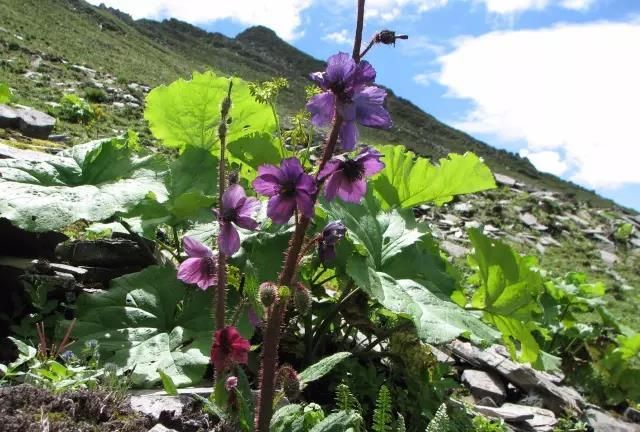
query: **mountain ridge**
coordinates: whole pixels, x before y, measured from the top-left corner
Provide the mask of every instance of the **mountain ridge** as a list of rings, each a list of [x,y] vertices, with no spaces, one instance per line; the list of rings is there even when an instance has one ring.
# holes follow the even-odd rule
[[[159,21],[145,19],[135,20],[126,13],[103,5],[93,6],[83,0],[50,0],[45,3],[35,0],[0,0],[5,12],[0,18],[0,26],[7,31],[0,33],[0,42],[18,44],[20,48],[52,54],[93,68],[111,73],[122,79],[140,82],[153,86],[169,82],[179,77],[187,78],[193,70],[212,69],[217,72],[250,80],[265,80],[275,76],[283,76],[291,81],[291,88],[283,93],[281,108],[284,114],[289,115],[301,108],[308,73],[323,68],[324,62],[309,55],[282,40],[271,30],[262,26],[250,27],[233,38],[174,19]],[[391,88],[386,102],[395,122],[393,131],[362,130],[362,138],[366,142],[401,144],[436,161],[451,152],[462,153],[469,150],[482,157],[492,169],[543,189],[566,193],[575,198],[602,207],[616,206],[625,210],[629,210],[580,186],[552,175],[538,171],[529,160],[504,150],[497,149],[443,123],[408,100],[395,95]],[[31,32],[20,41],[11,40],[11,32],[26,32]],[[35,32],[35,28],[48,29],[47,33]],[[95,48],[88,52],[87,45]]]

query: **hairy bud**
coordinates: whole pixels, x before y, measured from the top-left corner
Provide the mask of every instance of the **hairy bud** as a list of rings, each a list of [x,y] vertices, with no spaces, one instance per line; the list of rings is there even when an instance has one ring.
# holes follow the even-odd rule
[[[387,45],[395,45],[397,39],[408,39],[408,35],[397,35],[396,32],[389,30],[384,30],[375,35],[375,42],[380,43]]]
[[[297,373],[291,366],[285,365],[280,368],[277,373],[277,385],[282,388],[284,395],[290,400],[294,400],[298,398],[300,394],[301,390],[301,386],[299,378]]]
[[[259,294],[260,300],[265,307],[269,307],[274,304],[277,299],[278,295],[278,289],[277,285],[272,282],[265,282],[260,285],[259,290]]]
[[[296,308],[301,315],[304,315],[308,313],[311,307],[312,299],[309,290],[305,286],[300,283],[297,283],[295,289],[293,300]]]

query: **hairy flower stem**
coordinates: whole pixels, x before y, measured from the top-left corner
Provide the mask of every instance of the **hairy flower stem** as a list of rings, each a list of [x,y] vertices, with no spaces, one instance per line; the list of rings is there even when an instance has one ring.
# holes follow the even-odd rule
[[[225,163],[227,124],[228,115],[231,105],[231,93],[233,82],[231,79],[229,83],[228,93],[221,106],[221,117],[218,132],[220,143],[220,151],[218,187],[218,214],[223,215],[223,208],[222,197],[224,193],[226,184]],[[215,309],[216,329],[220,330],[225,327],[225,300],[227,279],[226,256],[219,249],[217,270],[218,280],[218,284],[215,299]]]
[[[256,432],[269,432],[270,423],[273,413],[273,403],[275,391],[275,378],[278,361],[278,352],[281,328],[286,310],[288,299],[279,299],[274,305],[266,324],[261,362],[260,385],[260,392],[256,414]],[[280,286],[291,286],[294,280],[301,250],[303,246],[306,231],[311,221],[308,217],[301,216],[297,222],[295,231],[290,241],[286,255],[285,262],[278,281]],[[325,149],[317,172],[320,172],[331,158],[335,150],[343,120],[340,114],[336,110],[333,126],[327,141]],[[358,11],[353,59],[359,63],[359,55],[361,47],[365,0],[358,0]],[[318,192],[312,197],[315,205]]]

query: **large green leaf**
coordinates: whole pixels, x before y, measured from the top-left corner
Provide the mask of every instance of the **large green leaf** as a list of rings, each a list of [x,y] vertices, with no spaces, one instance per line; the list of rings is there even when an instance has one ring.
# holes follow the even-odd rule
[[[324,420],[313,427],[309,432],[343,432],[347,431],[351,428],[357,428],[358,425],[362,424],[363,420],[359,413],[353,411],[340,411],[329,415]]]
[[[361,205],[348,204],[337,200],[322,205],[329,219],[341,219],[348,229],[348,239],[355,245],[355,252],[347,259],[346,270],[358,287],[391,311],[412,318],[421,337],[429,343],[443,343],[463,334],[471,334],[477,339],[494,339],[495,332],[475,316],[449,301],[448,296],[455,288],[455,281],[447,272],[447,265],[439,254],[439,250],[421,226],[417,224],[410,210],[398,210],[382,211],[377,200],[369,192]]]
[[[152,192],[158,201],[165,201],[167,192],[162,180],[167,168],[164,159],[158,155],[138,156],[128,145],[125,139],[106,139],[76,146],[54,155],[27,152],[19,159],[0,159],[0,216],[8,219],[21,228],[33,231],[55,230],[79,220],[98,221],[108,218],[119,212],[127,212]]]
[[[379,301],[383,306],[396,313],[410,317],[413,321],[421,339],[428,343],[435,344],[445,343],[462,335],[478,340],[492,340],[496,338],[496,332],[471,313],[451,302],[432,292],[424,286],[410,279],[395,279],[386,273],[378,271],[368,266],[365,260],[354,257],[347,266],[347,272],[354,280],[358,287]]]
[[[212,72],[199,73],[195,72],[191,80],[180,79],[167,86],[160,86],[150,92],[146,100],[145,117],[153,134],[166,146],[182,149],[189,145],[214,150],[218,143],[218,127],[220,120],[220,111],[222,102],[227,95],[230,78],[218,77]],[[232,104],[229,114],[231,120],[227,134],[227,141],[231,142],[242,136],[256,132],[271,133],[275,131],[275,121],[270,106],[258,104],[251,95],[247,83],[234,77],[231,96]]]
[[[169,195],[160,201],[155,194],[148,194],[128,215],[133,216],[139,216],[142,221],[144,233],[152,237],[156,231],[156,227],[161,224],[166,224],[174,226],[197,218],[211,219],[211,209],[214,203],[217,190],[218,159],[205,149],[187,146],[181,155],[169,165],[169,169],[164,181]]]
[[[176,386],[196,384],[202,377],[208,363],[214,322],[211,313],[212,290],[204,291],[186,286],[176,279],[176,269],[154,266],[137,273],[113,280],[109,291],[98,294],[86,294],[79,297],[77,304],[77,322],[73,335],[80,340],[73,345],[79,350],[87,340],[98,340],[102,361],[112,362],[122,368],[132,370],[133,385],[147,387],[160,382],[159,369],[171,377]],[[250,337],[252,329],[245,317],[238,327],[245,337]],[[236,300],[231,292],[228,298],[231,310]]]
[[[537,261],[532,257],[522,257],[501,241],[488,238],[476,229],[471,229],[468,234],[475,250],[471,260],[478,268],[478,277],[479,287],[472,297],[472,307],[485,311],[485,319],[495,325],[501,331],[505,344],[514,356],[516,352],[514,341],[518,341],[520,346],[519,360],[534,363],[537,359],[540,349],[532,333],[536,328],[534,322],[535,315],[541,312],[538,300],[544,289],[544,282],[540,274],[536,269]]]
[[[280,145],[273,135],[266,133],[257,133],[248,135],[229,143],[227,147],[230,161],[240,165],[240,176],[248,182],[251,182],[257,175],[257,170],[260,165],[266,164],[279,165],[282,158],[281,154]]]
[[[12,93],[10,88],[6,83],[2,82],[0,82],[0,104],[5,104],[10,102],[12,98]]]
[[[366,254],[370,265],[377,268],[382,267],[389,259],[398,254],[405,248],[417,242],[424,235],[424,231],[419,228],[412,214],[408,211],[393,210],[386,212],[382,212],[379,203],[372,194],[368,193],[361,204],[351,204],[338,200],[329,202],[323,201],[323,207],[331,220],[341,220],[347,228],[349,239]]]
[[[352,355],[350,352],[339,352],[327,357],[326,357],[305,369],[305,370],[298,375],[302,386],[305,386],[307,383],[315,381],[321,378],[327,374],[345,359]]]
[[[440,205],[449,201],[456,195],[472,193],[495,188],[495,180],[489,168],[474,153],[465,153],[464,155],[450,154],[448,159],[441,159],[438,166],[432,165],[427,158],[418,157],[401,145],[385,145],[377,148],[384,156],[385,167],[372,183],[377,197],[381,200],[383,208],[387,209],[392,207],[409,208],[430,202]]]

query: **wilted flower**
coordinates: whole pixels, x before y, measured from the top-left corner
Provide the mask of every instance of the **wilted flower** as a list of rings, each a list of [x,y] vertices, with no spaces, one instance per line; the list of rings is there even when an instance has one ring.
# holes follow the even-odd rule
[[[258,176],[252,183],[255,190],[260,194],[270,197],[267,208],[267,214],[275,223],[284,224],[290,219],[296,208],[307,218],[312,218],[314,213],[312,196],[316,191],[316,186],[313,177],[305,173],[300,162],[297,158],[293,157],[282,160],[279,168],[273,165],[261,165],[258,170]]]
[[[76,357],[74,353],[72,351],[68,350],[60,354],[61,359],[66,363],[68,363],[76,359]]]
[[[328,58],[326,72],[317,72],[310,75],[311,79],[325,91],[313,97],[307,104],[308,111],[312,114],[311,121],[315,126],[326,126],[332,121],[337,111],[343,120],[339,136],[342,148],[349,151],[354,148],[358,138],[358,133],[356,122],[368,127],[387,129],[392,125],[391,118],[383,105],[387,92],[373,85],[376,75],[375,69],[366,61],[356,63],[347,53],[340,53]]]
[[[248,353],[250,348],[250,344],[248,340],[242,337],[236,328],[232,326],[228,326],[215,332],[214,341],[211,351],[211,360],[216,370],[222,371],[234,363],[245,364],[248,362]]]
[[[299,377],[296,371],[291,366],[285,365],[278,370],[276,379],[277,385],[281,387],[285,395],[288,399],[292,400],[296,399],[299,395],[301,390],[301,386]]]
[[[230,256],[237,252],[240,248],[240,238],[237,230],[234,224],[242,228],[250,230],[255,230],[258,224],[254,218],[256,211],[260,208],[260,203],[255,197],[247,197],[243,188],[237,184],[231,184],[225,191],[222,197],[222,214],[218,214],[218,210],[214,210],[220,221],[220,233],[218,239],[218,246],[223,254]]]
[[[325,197],[329,200],[333,200],[337,196],[346,202],[359,203],[366,193],[367,187],[365,177],[369,177],[377,173],[383,169],[385,165],[379,159],[383,156],[374,149],[365,148],[352,160],[346,155],[331,159],[319,173],[319,180],[325,181],[324,190]]]
[[[183,248],[189,257],[185,261],[181,263],[178,272],[178,278],[184,282],[197,284],[198,287],[204,290],[211,286],[217,284],[217,271],[216,257],[211,249],[191,237],[185,236],[183,239]]]
[[[346,235],[346,226],[340,221],[332,221],[327,224],[322,233],[318,242],[318,252],[320,260],[324,264],[334,259],[336,255],[335,247],[340,240]]]
[[[238,385],[238,378],[235,376],[230,376],[226,379],[225,384],[225,389],[230,392],[231,391],[236,389]]]

